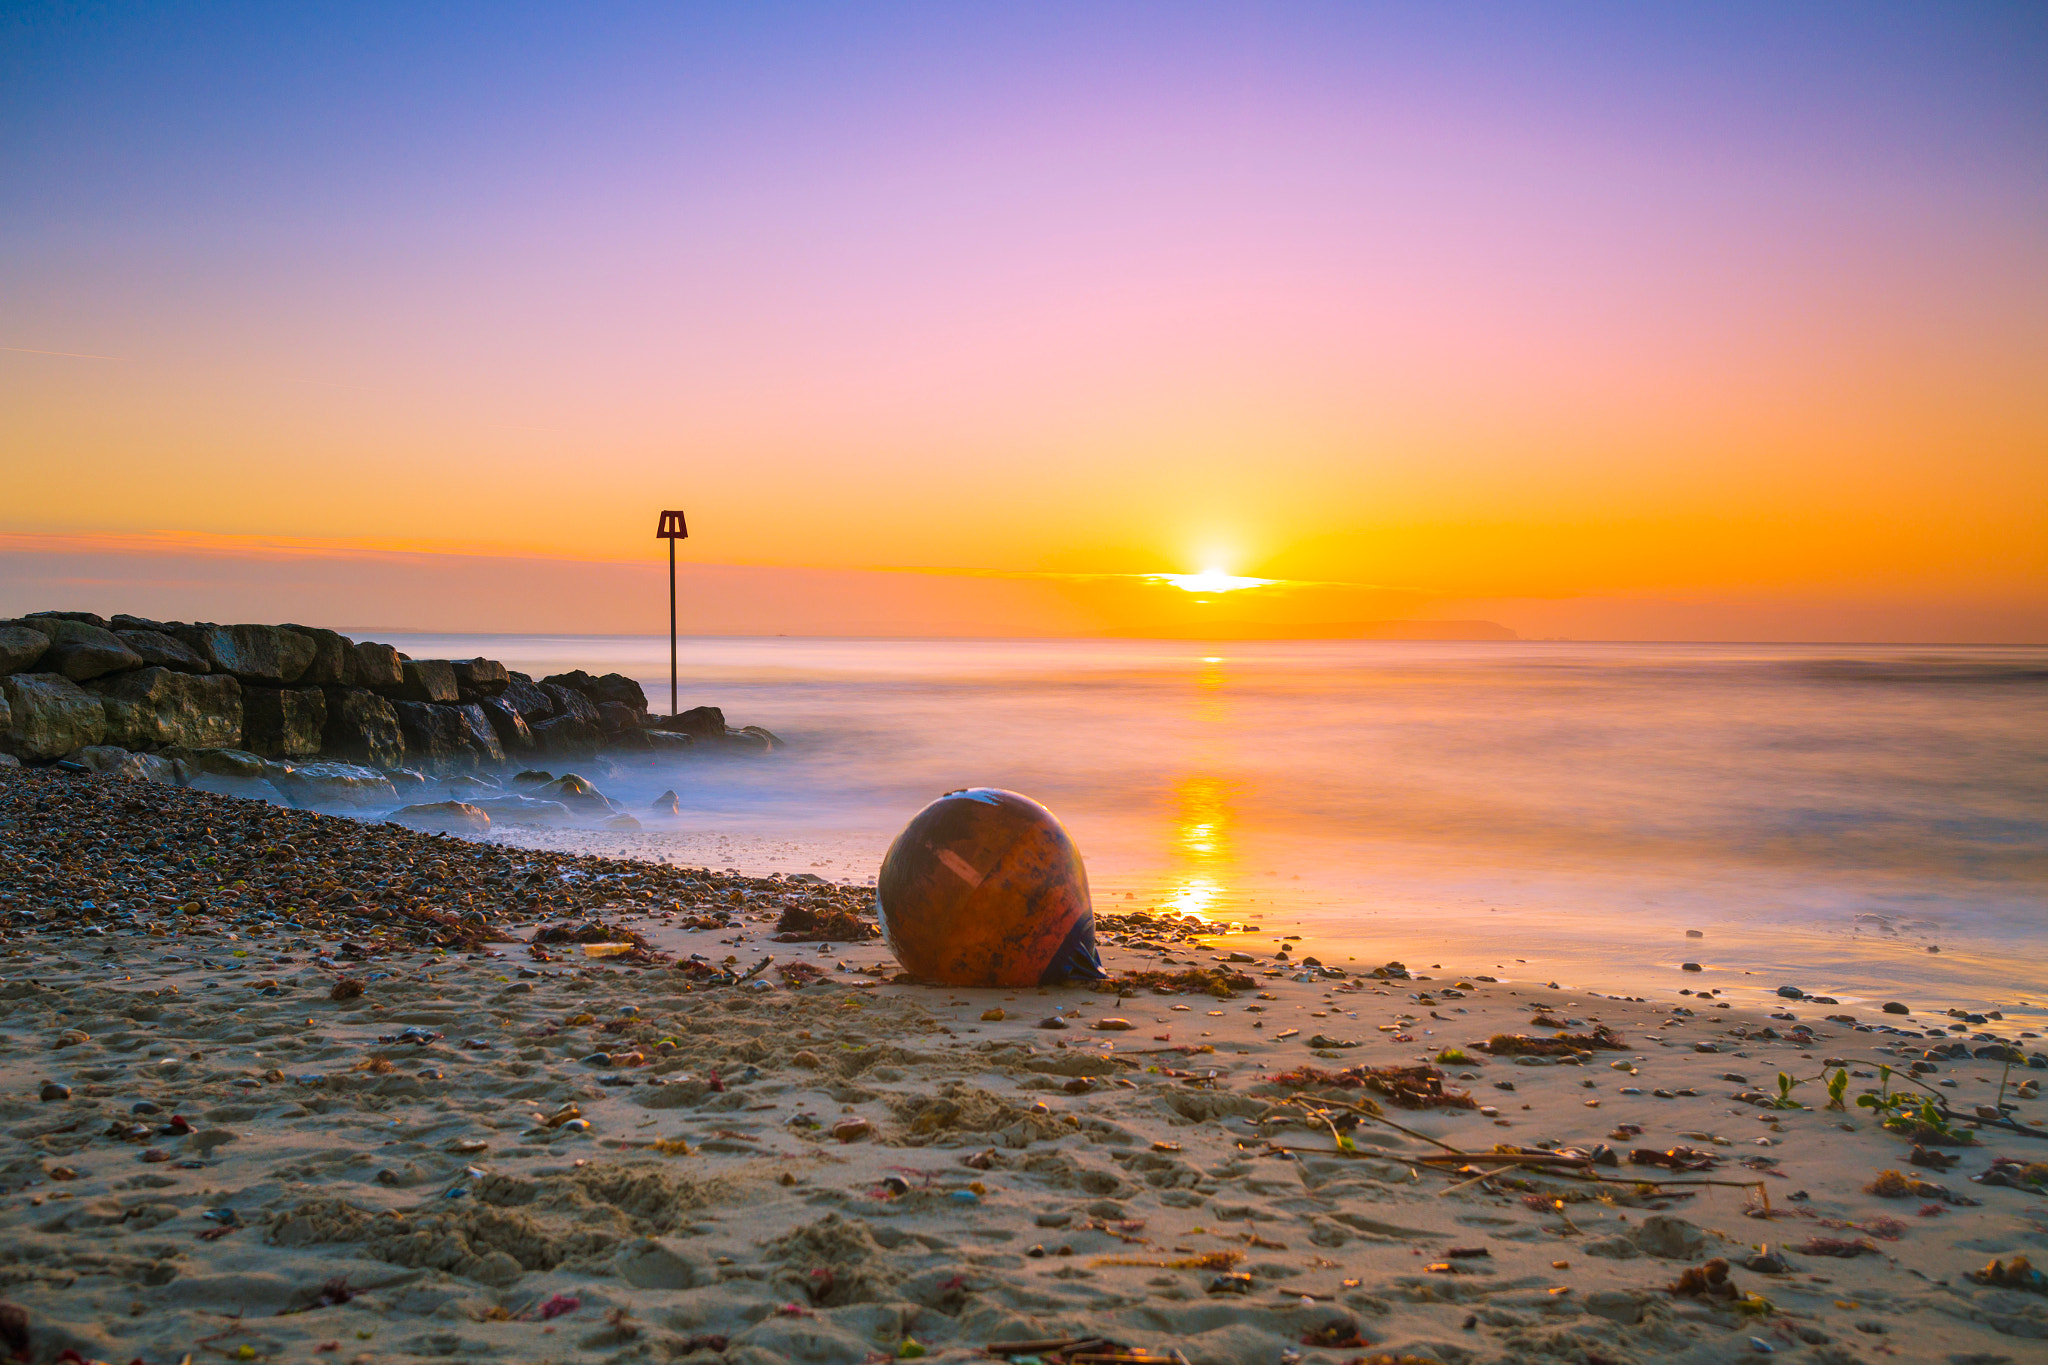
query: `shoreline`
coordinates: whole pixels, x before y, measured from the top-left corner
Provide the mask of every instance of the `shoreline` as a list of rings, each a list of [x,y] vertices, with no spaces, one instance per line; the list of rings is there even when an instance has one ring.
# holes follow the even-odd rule
[[[1995,1097],[2002,1063],[1941,1056],[1926,1013],[1838,1022],[1798,1000],[1772,1012],[1664,992],[1636,1000],[1417,968],[1405,979],[1245,950],[1186,923],[1097,911],[1110,971],[1241,973],[1223,995],[927,988],[898,982],[884,944],[772,942],[787,904],[858,908],[867,889],[518,850],[147,784],[13,770],[0,776],[0,847],[16,866],[46,837],[54,875],[114,888],[93,912],[23,924],[21,899],[0,903],[7,967],[0,1003],[8,1301],[25,1311],[33,1358],[173,1361],[203,1345],[275,1360],[542,1359],[863,1360],[871,1351],[982,1359],[987,1342],[1091,1333],[1204,1362],[1345,1361],[1383,1351],[1442,1361],[1717,1360],[1769,1346],[1817,1360],[2016,1358],[2048,1333],[2048,1296],[1968,1281],[1988,1261],[2048,1249],[2048,1199],[2028,1189],[1973,1183],[1998,1156],[2048,1161],[2048,1140],[1983,1126],[1947,1173],[1908,1164],[1913,1147],[1852,1100],[1913,1060],[1964,1115]],[[527,947],[535,927],[594,915],[693,968]],[[240,858],[210,910],[170,915],[142,874],[230,849]],[[1409,1110],[1369,1087],[1327,1083],[1348,1069],[1430,1066],[1442,1055],[1440,1084],[1471,1103]],[[1549,1019],[1576,1036],[1614,1028],[1622,1046],[1558,1060],[1487,1053],[1495,1035],[1552,1036]],[[1609,1177],[1730,1180],[1745,1187],[1590,1185],[1564,1178],[1556,1154],[1607,1146],[1618,1164],[1583,1168]],[[1719,1255],[1746,1299],[1673,1295],[1664,1287]],[[2017,1085],[2048,1073],[2019,1067],[2004,1080],[2018,1122],[2048,1117]],[[1828,1058],[1853,1073],[1842,1113],[1824,1109]],[[1907,1174],[1904,1200],[1864,1192],[1887,1169]],[[1764,1108],[1779,1070],[1798,1078],[1789,1109]],[[1438,1163],[1439,1145],[1527,1160]],[[1692,1165],[1693,1173],[1629,1164],[1637,1148]],[[1333,1133],[1361,1098],[1384,1110]],[[1990,1020],[1980,1033],[2041,1046]]]

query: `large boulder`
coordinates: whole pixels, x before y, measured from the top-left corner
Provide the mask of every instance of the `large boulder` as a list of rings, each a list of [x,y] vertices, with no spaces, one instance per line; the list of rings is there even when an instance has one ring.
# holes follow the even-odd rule
[[[149,631],[168,634],[174,631],[177,623],[169,623],[123,613],[114,616],[109,623],[109,628],[118,633],[130,631]]]
[[[272,773],[271,783],[292,806],[304,809],[383,809],[394,805],[398,799],[394,785],[384,774],[372,768],[337,762],[319,762],[289,767]]]
[[[658,753],[673,754],[688,753],[699,742],[690,735],[654,729],[646,729],[638,732],[640,742],[647,750]]]
[[[313,649],[312,658],[295,680],[299,686],[354,686],[356,681],[355,648],[351,640],[331,630],[288,623],[283,629],[311,642]]]
[[[38,662],[49,648],[50,639],[47,633],[32,627],[9,623],[0,627],[0,676],[26,671]]]
[[[326,717],[325,695],[319,687],[280,688],[250,687],[243,692],[242,746],[253,753],[272,758],[308,757],[321,751]]]
[[[163,750],[160,757],[185,763],[189,787],[220,794],[267,799],[277,793],[271,776],[284,772],[288,765],[274,763],[247,751],[228,748],[199,749],[179,747]]]
[[[589,816],[607,816],[621,812],[623,808],[602,794],[592,783],[572,772],[539,787],[544,799],[558,801],[574,813]]]
[[[670,716],[658,718],[654,723],[655,728],[668,732],[685,734],[700,739],[722,739],[726,732],[726,722],[721,708],[714,706],[698,706]]]
[[[509,672],[507,686],[499,695],[498,699],[515,711],[530,725],[539,720],[546,719],[556,714],[554,700],[534,682],[530,676],[519,672]]]
[[[551,685],[569,688],[573,691],[587,695],[589,687],[597,680],[585,670],[577,669],[540,678],[540,686],[547,687]]]
[[[406,805],[392,812],[386,819],[418,828],[456,833],[480,834],[489,831],[492,817],[476,806],[456,801]]]
[[[509,684],[510,676],[504,665],[496,661],[479,657],[475,659],[450,661],[462,701],[472,701],[501,694]]]
[[[319,653],[318,643],[310,636],[293,628],[280,626],[266,628],[276,631],[281,678],[286,685],[301,684]]]
[[[468,803],[485,812],[495,824],[540,825],[557,825],[570,823],[574,816],[563,802],[515,794],[472,798]]]
[[[393,703],[369,690],[332,688],[326,694],[326,719],[322,734],[321,750],[358,762],[385,768],[397,767],[405,760],[406,748],[403,732]]]
[[[71,760],[82,763],[94,772],[120,779],[145,781],[165,785],[182,785],[176,763],[154,754],[134,753],[117,745],[87,746],[68,756]]]
[[[484,699],[478,705],[495,732],[503,750],[507,752],[529,752],[535,747],[535,741],[521,713],[499,696]]]
[[[99,625],[58,618],[38,619],[38,628],[47,623],[51,646],[38,662],[38,671],[61,674],[75,682],[82,682],[108,674],[142,667],[143,659],[113,632]]]
[[[470,749],[479,766],[501,766],[505,760],[505,754],[492,724],[479,703],[467,703],[454,708],[463,718]]]
[[[394,647],[387,644],[366,641],[356,643],[353,648],[356,686],[388,692],[401,687],[404,681],[403,663]]]
[[[594,722],[571,715],[563,715],[533,723],[530,728],[537,752],[555,756],[580,756],[593,753],[603,734]]]
[[[545,681],[539,685],[553,703],[553,716],[575,719],[594,729],[601,728],[598,714],[595,707],[582,692],[566,685],[551,681]]]
[[[29,614],[29,620],[54,622],[63,621],[86,624],[102,630],[110,629],[110,621],[94,613],[77,611],[42,611]]]
[[[609,735],[616,735],[626,732],[636,732],[640,729],[643,713],[623,703],[611,701],[597,703],[598,722],[601,729]]]
[[[595,703],[615,702],[644,713],[649,709],[649,703],[639,682],[616,672],[599,676],[584,689],[585,694]]]
[[[94,681],[91,690],[99,694],[105,712],[105,741],[136,750],[177,746],[199,749],[234,748],[242,744],[245,694],[235,678],[221,674],[194,674],[157,666]]]
[[[22,673],[0,678],[0,694],[6,697],[9,728],[0,738],[0,749],[32,763],[56,759],[84,747],[101,744],[105,735],[105,714],[101,699],[59,673]]]
[[[468,719],[456,707],[401,700],[392,702],[405,742],[408,759],[430,770],[462,769],[474,766],[474,755]]]
[[[285,638],[290,634],[274,626],[247,624],[226,626],[209,623],[196,623],[178,626],[170,633],[208,662],[214,672],[230,673],[242,682],[278,686],[297,679],[311,662],[312,643],[302,637]]]
[[[422,703],[450,704],[460,700],[454,665],[449,660],[406,660],[402,662],[403,682],[390,694],[396,699]]]
[[[173,636],[156,630],[126,629],[114,632],[118,638],[148,666],[164,667],[190,673],[203,674],[211,672],[211,664],[196,652]]]

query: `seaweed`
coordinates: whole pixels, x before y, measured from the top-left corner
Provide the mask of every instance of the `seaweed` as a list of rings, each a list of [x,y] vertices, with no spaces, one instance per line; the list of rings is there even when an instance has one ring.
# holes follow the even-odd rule
[[[1116,977],[1095,982],[1089,987],[1094,991],[1122,996],[1135,994],[1142,988],[1163,995],[1188,994],[1207,994],[1219,999],[1233,999],[1236,991],[1253,989],[1257,982],[1248,974],[1219,967],[1210,967],[1171,972],[1156,969],[1127,970]]]
[[[1600,1025],[1591,1033],[1574,1034],[1565,1033],[1544,1039],[1522,1034],[1496,1034],[1483,1047],[1494,1056],[1522,1055],[1545,1056],[1559,1056],[1594,1050],[1626,1050],[1626,1045],[1620,1033],[1605,1025]]]
[[[774,942],[859,942],[881,936],[881,930],[875,922],[850,911],[827,907],[822,908],[804,905],[790,905],[784,909],[777,922]]]
[[[1271,1077],[1273,1084],[1294,1088],[1363,1089],[1385,1097],[1398,1106],[1411,1109],[1451,1108],[1477,1109],[1477,1102],[1465,1091],[1445,1085],[1445,1073],[1435,1065],[1422,1064],[1406,1066],[1354,1067],[1335,1072],[1306,1065]]]

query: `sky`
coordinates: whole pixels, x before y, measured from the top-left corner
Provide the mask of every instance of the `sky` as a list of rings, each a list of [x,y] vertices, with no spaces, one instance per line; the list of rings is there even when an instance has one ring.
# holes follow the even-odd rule
[[[667,602],[657,510],[686,508],[701,630],[928,633],[1176,632],[1426,618],[1594,638],[2048,639],[2048,7],[2012,5],[305,5],[18,5],[0,23],[0,611],[69,607],[229,619],[304,619],[309,596],[347,624],[444,629],[660,629]],[[1211,568],[1272,583],[1199,597],[1154,576]]]

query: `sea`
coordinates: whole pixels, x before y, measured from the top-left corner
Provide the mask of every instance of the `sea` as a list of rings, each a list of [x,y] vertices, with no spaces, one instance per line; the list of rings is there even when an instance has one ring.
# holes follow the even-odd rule
[[[1564,989],[1673,998],[1679,988],[1764,1000],[1786,985],[1865,1015],[1896,1000],[1922,1018],[1950,1007],[2048,1025],[2048,648],[1811,645],[714,638],[679,641],[678,704],[720,706],[732,726],[762,725],[783,742],[772,755],[719,754],[607,764],[598,785],[633,812],[673,789],[682,815],[635,831],[500,829],[494,839],[710,867],[871,882],[892,838],[927,801],[961,787],[1007,787],[1051,808],[1084,853],[1097,911],[1170,911],[1215,921],[1225,943],[1274,947],[1356,969],[1399,961],[1415,972],[1481,974]],[[491,657],[537,677],[576,668],[638,679],[657,713],[670,709],[669,639],[613,636],[379,635],[415,657]]]

